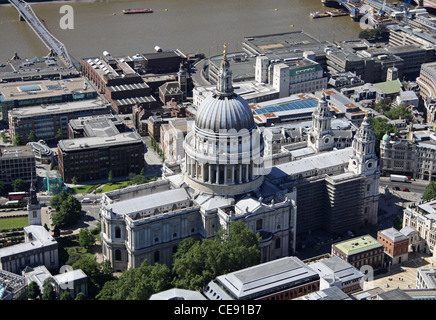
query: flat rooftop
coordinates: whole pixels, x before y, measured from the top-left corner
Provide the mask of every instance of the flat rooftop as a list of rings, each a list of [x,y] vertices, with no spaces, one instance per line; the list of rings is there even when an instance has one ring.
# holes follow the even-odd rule
[[[74,68],[66,65],[60,58],[55,56],[56,57],[36,57],[29,59],[11,59],[5,64],[0,64],[0,81],[17,81],[26,80],[34,78],[55,77],[77,77],[81,74]]]
[[[302,51],[308,51],[323,52],[325,46],[330,44],[326,42],[322,42],[306,33],[303,31],[297,31],[293,32],[255,36],[244,37],[243,46],[247,46],[251,48],[252,51],[258,54],[267,54],[270,58],[269,54],[275,54],[281,57],[290,57],[301,56]]]
[[[309,267],[296,257],[291,256],[282,258],[237,271],[217,277],[217,281],[220,283],[238,299],[249,299],[252,297],[260,296],[277,291],[292,287],[311,280],[319,279],[319,275]]]
[[[85,77],[76,77],[78,78],[73,78],[58,80],[42,80],[26,81],[3,83],[0,84],[0,102],[5,101],[35,99],[43,97],[47,97],[62,96],[68,94],[82,94],[96,91]]]
[[[113,136],[108,137],[104,136],[84,137],[73,139],[64,140],[60,140],[58,143],[59,148],[64,152],[70,152],[83,150],[88,149],[95,149],[116,146],[131,144],[142,143],[141,138],[138,133],[131,131],[133,132],[126,132],[117,134]]]
[[[31,225],[23,228],[27,234],[32,233],[32,240],[30,241],[6,247],[0,249],[0,258],[6,257],[12,255],[30,251],[34,250],[37,248],[41,248],[46,246],[57,245],[57,242],[44,227],[35,225]]]
[[[121,215],[132,214],[146,210],[160,207],[182,201],[191,199],[185,189],[172,189],[170,190],[164,191],[152,194],[146,195],[123,201],[116,202],[108,205],[106,207],[107,210],[111,210],[114,214]]]
[[[383,247],[384,246],[370,235],[363,235],[365,236],[358,237],[341,242],[334,244],[333,245],[342,252],[348,256],[353,255],[358,253]]]
[[[25,157],[34,157],[33,147],[25,145],[27,146],[15,146],[1,147],[0,150],[0,159],[9,159]]]
[[[81,100],[77,101],[46,105],[41,105],[26,107],[15,108],[9,111],[11,116],[23,119],[26,118],[32,118],[40,116],[44,116],[58,114],[69,114],[85,110],[99,110],[109,108],[110,106],[108,102],[104,100],[100,99],[90,99],[88,100]]]
[[[303,174],[307,172],[311,172],[315,173],[319,171],[324,169],[338,166],[342,166],[348,164],[350,157],[353,151],[351,147],[318,154],[311,156],[305,157],[301,159],[277,165],[271,168],[271,171],[268,175],[268,179],[273,180],[285,178],[291,176],[298,176],[299,174]]]

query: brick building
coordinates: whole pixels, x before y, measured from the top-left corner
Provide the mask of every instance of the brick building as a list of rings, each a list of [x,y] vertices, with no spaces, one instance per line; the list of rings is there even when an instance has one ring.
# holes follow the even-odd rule
[[[84,123],[85,128],[84,132],[91,135],[74,139],[60,140],[58,144],[59,170],[64,182],[71,182],[74,176],[79,181],[85,181],[99,179],[107,179],[111,170],[114,177],[127,176],[131,173],[139,173],[144,167],[144,147],[141,138],[138,133],[130,131],[120,133],[116,127],[113,121],[105,119],[97,121],[91,117],[88,122]]]
[[[150,87],[144,81],[136,69],[140,64],[139,58],[132,57],[116,58],[106,52],[100,57],[88,58],[81,60],[81,65],[82,73],[95,85],[99,92],[105,96],[111,104],[114,111],[121,114],[131,113],[133,105],[137,104],[148,105],[155,105],[156,99],[150,94]]]
[[[408,257],[409,238],[399,231],[392,227],[384,230],[379,231],[377,235],[377,240],[382,244],[384,248],[385,258],[385,266],[395,265],[407,261]]]
[[[333,256],[337,256],[348,262],[358,269],[364,266],[370,266],[375,269],[381,268],[383,265],[383,245],[375,239],[369,235],[365,235],[363,236],[354,238],[337,243],[333,244],[332,247],[331,253]]]

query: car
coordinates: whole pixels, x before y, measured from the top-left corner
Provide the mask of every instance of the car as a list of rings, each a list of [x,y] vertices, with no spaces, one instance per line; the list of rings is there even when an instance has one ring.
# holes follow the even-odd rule
[[[401,189],[397,186],[396,186],[392,189],[398,191]]]
[[[408,192],[411,191],[407,188],[404,188],[400,190],[404,192]]]

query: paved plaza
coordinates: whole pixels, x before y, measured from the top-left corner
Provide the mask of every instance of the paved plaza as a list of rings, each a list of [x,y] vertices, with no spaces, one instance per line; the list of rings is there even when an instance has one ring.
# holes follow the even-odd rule
[[[408,261],[403,263],[400,265],[392,266],[389,272],[380,276],[376,276],[373,281],[364,282],[364,286],[363,291],[377,287],[383,288],[386,291],[397,289],[416,289],[416,280],[417,270],[421,268],[429,268],[436,267],[436,259],[428,255],[417,253],[409,253],[409,257]]]

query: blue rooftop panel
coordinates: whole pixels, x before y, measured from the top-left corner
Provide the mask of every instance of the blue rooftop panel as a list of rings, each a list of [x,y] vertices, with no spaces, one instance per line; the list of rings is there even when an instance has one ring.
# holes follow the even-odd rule
[[[283,111],[296,110],[303,109],[312,108],[316,107],[318,103],[317,100],[313,99],[307,99],[303,100],[293,101],[291,102],[277,105],[273,106],[269,106],[264,108],[254,110],[258,114],[260,114],[271,113]]]

